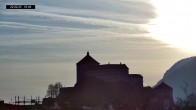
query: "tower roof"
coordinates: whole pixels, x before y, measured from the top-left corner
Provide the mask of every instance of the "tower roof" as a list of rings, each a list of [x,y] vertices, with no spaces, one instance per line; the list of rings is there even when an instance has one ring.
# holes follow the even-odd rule
[[[98,62],[93,58],[89,55],[89,52],[87,52],[87,55],[76,64],[83,64],[90,63],[101,64]]]

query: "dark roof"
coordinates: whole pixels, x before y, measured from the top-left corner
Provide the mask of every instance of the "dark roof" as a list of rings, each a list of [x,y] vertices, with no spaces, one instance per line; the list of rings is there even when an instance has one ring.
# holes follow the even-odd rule
[[[98,62],[93,58],[89,55],[89,52],[87,52],[87,55],[81,60],[76,64],[81,64],[94,63],[99,64],[99,62]]]
[[[172,87],[171,87],[164,82],[161,83],[157,86],[153,89],[172,89]]]
[[[132,78],[143,78],[143,76],[139,74],[130,74],[128,75]]]
[[[148,86],[142,88],[146,91],[151,91],[152,89],[152,87]]]
[[[105,65],[100,65],[99,67],[100,69],[104,69],[117,68],[124,68],[128,69],[128,67],[124,64],[103,64]]]

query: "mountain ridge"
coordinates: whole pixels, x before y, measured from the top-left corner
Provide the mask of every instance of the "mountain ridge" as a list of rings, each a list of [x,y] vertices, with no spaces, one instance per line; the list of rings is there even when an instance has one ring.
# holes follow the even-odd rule
[[[192,57],[182,59],[176,62],[171,68],[166,71],[163,77],[155,86],[161,83],[162,82],[164,82],[173,88],[173,98],[175,101],[177,97],[181,97],[182,98],[184,97],[184,93],[182,89],[183,86],[186,86],[183,84],[187,83],[188,85],[188,93],[196,93],[196,86],[194,85],[196,82],[195,77],[196,79],[196,56],[192,56]]]

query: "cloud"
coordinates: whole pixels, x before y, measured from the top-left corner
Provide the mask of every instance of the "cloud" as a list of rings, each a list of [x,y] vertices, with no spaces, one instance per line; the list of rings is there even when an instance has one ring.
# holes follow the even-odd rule
[[[16,11],[5,10],[1,19],[2,22],[0,24],[4,27],[6,22],[6,27],[12,28],[16,29],[17,27],[17,32],[21,32],[18,29],[20,29],[24,32],[31,32],[30,30],[32,29],[32,32],[39,32],[38,30],[43,31],[48,29],[56,31],[62,27],[71,28],[79,28],[83,29],[85,28],[89,29],[106,28],[116,28],[120,30],[120,31],[125,30],[129,31],[134,32],[142,30],[141,27],[156,15],[150,11],[153,7],[149,3],[132,1],[128,4],[117,0],[116,1],[112,0],[106,0],[108,1],[100,0],[101,1],[96,0],[88,1],[90,0],[78,1],[79,0],[73,1],[68,1],[68,0],[56,2],[49,0],[48,2],[42,1],[37,2],[36,6],[36,10],[14,10]],[[21,0],[11,1],[7,0],[7,4],[17,4],[32,3],[32,1],[27,1]],[[10,29],[4,30],[0,32],[6,32]],[[20,25],[15,23],[20,23],[25,25]],[[8,24],[8,22],[12,23],[14,24]],[[25,28],[29,30],[22,30]],[[141,31],[142,34],[145,31]],[[147,8],[149,11],[146,11]]]
[[[20,35],[26,33],[26,34],[31,33],[38,33],[36,34],[47,32],[57,32],[66,31],[64,30],[69,31],[77,31],[78,29],[71,28],[67,27],[51,26],[44,25],[32,24],[27,23],[13,22],[0,21],[0,27],[1,31],[0,32],[2,32],[2,36],[3,34],[7,35],[5,34],[10,34],[14,35],[12,34]],[[12,33],[9,32],[11,31]]]
[[[40,20],[40,21],[44,19],[47,20],[49,20],[43,25],[39,26],[39,21],[37,21],[37,25],[30,24],[31,22],[27,24],[27,23],[8,22],[0,22],[1,24],[0,26],[4,27],[4,26],[12,28],[26,28],[34,30],[39,29],[45,31],[43,30],[53,29],[57,30],[58,29],[64,29],[61,27],[74,28],[72,25],[76,24],[78,25],[75,25],[75,28],[95,28],[114,28],[130,30],[130,31],[133,30],[135,31],[143,26],[143,24],[133,23],[124,22],[120,21],[110,20],[102,18],[83,17],[77,16],[63,15],[48,13],[39,12],[23,11],[25,12],[16,13],[10,12],[12,13],[6,13],[6,15],[11,15],[22,16],[27,19],[28,18],[34,18]],[[54,26],[53,25],[51,22],[52,22],[54,21],[58,24],[62,23],[66,25],[60,25],[60,27]],[[27,18],[25,17],[26,15],[27,17]]]
[[[4,10],[1,17],[0,24],[0,31],[2,34],[0,42],[1,49],[0,50],[0,55],[8,55],[8,57],[2,56],[1,59],[9,59],[9,55],[15,55],[16,59],[30,62],[32,62],[26,59],[32,58],[32,59],[47,54],[56,55],[62,54],[63,50],[66,50],[70,52],[79,51],[92,47],[92,51],[94,49],[98,50],[103,48],[103,46],[108,47],[108,49],[113,50],[112,45],[109,40],[116,39],[117,37],[122,38],[127,35],[130,37],[134,37],[138,35],[143,35],[147,33],[145,27],[149,20],[157,16],[153,12],[153,7],[150,3],[146,2],[131,1],[127,2],[118,0],[85,0],[81,1],[79,0],[71,1],[67,0],[58,2],[53,0],[45,1],[33,1],[17,0],[13,1],[9,0],[5,4],[36,4],[36,10]],[[107,38],[106,43],[101,42],[105,40]],[[44,61],[39,57],[40,61]],[[11,61],[15,61],[17,60],[8,60]],[[74,44],[71,42],[75,42]]]

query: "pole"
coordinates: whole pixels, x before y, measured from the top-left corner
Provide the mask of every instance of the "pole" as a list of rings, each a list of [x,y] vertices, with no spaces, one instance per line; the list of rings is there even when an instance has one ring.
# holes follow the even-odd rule
[[[38,105],[40,101],[40,96],[38,96]]]
[[[15,102],[14,102],[16,106],[16,95],[15,97]]]
[[[18,106],[19,104],[19,95],[18,97]]]
[[[31,96],[31,106],[32,104],[32,94]]]
[[[25,106],[25,95],[24,97],[24,101],[23,102]]]

